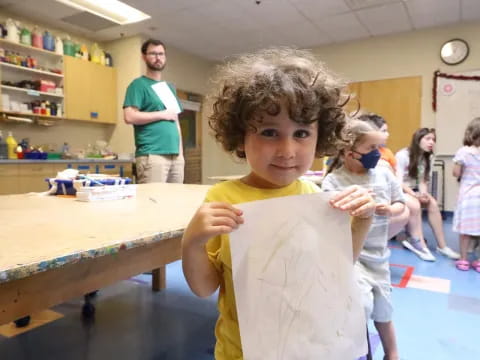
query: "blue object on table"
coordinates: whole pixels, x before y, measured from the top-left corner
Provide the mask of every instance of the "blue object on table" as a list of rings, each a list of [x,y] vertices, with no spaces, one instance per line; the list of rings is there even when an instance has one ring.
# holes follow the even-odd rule
[[[83,179],[77,180],[50,179],[50,178],[45,179],[49,185],[49,190],[52,186],[51,181],[52,180],[57,184],[57,190],[55,195],[76,195],[76,190],[74,186],[74,181],[81,182],[83,186],[97,186],[110,185],[127,184],[131,184],[132,180],[129,178],[116,178],[98,179],[94,179],[85,177]]]

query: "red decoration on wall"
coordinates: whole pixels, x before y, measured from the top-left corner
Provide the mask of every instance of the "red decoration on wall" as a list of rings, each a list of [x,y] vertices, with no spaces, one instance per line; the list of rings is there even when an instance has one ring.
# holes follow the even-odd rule
[[[433,111],[436,111],[437,99],[437,78],[439,77],[457,80],[478,81],[480,81],[480,76],[474,76],[454,75],[450,74],[442,73],[438,70],[437,69],[434,73],[433,81],[432,100],[432,105]]]

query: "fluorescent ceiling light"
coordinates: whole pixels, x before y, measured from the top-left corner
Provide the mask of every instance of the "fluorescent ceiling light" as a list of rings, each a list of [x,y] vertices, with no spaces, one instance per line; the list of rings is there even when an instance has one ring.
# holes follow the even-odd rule
[[[122,25],[138,22],[151,18],[150,16],[118,0],[55,0],[57,1],[71,7],[91,13]]]

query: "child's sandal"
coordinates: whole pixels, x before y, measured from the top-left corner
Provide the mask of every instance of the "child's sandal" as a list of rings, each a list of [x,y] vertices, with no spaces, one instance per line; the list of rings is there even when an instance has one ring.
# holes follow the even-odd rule
[[[473,261],[471,265],[475,271],[479,272],[480,274],[480,260],[476,260],[474,261]]]
[[[456,262],[455,260],[455,265],[458,270],[464,271],[468,271],[470,268],[470,263],[466,260],[457,260]],[[476,271],[480,271],[480,267],[479,265],[479,270]]]

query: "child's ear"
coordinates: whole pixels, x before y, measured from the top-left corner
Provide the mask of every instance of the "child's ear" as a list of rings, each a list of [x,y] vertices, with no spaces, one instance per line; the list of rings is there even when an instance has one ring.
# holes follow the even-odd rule
[[[244,152],[245,150],[244,144],[241,144],[237,146],[237,151],[239,151]]]

